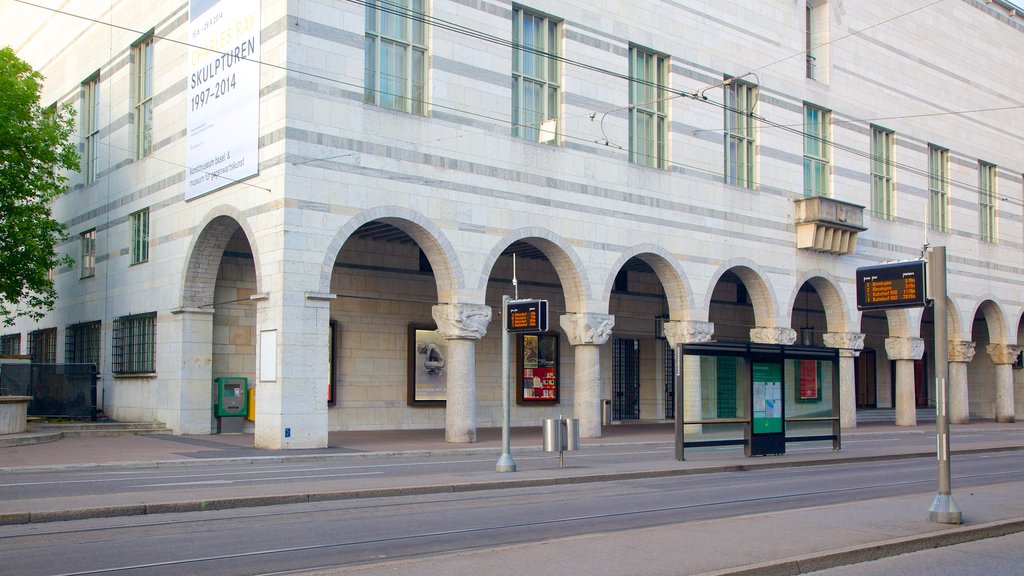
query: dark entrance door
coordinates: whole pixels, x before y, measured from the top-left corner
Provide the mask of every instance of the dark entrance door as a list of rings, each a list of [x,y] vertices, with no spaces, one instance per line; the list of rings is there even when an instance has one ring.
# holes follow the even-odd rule
[[[856,404],[857,408],[877,408],[876,352],[873,350],[866,349],[861,351],[855,362],[856,390]]]
[[[611,417],[615,420],[639,419],[639,396],[640,386],[639,363],[639,341],[634,339],[612,338],[613,397],[612,406],[613,412]]]

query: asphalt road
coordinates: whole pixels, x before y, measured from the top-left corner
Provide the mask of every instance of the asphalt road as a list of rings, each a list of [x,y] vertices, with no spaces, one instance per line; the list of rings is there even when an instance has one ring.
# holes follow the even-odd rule
[[[760,470],[584,484],[324,502],[181,514],[126,517],[0,527],[0,562],[5,574],[24,576],[63,574],[196,574],[237,575],[267,574],[323,567],[349,566],[520,543],[548,541],[569,536],[622,531],[790,509],[824,506],[881,497],[932,492],[935,485],[935,463],[930,457],[902,460]],[[954,490],[968,493],[973,486],[1024,481],[1024,462],[1017,451],[959,456],[953,465]],[[55,487],[69,489],[121,489],[126,483],[158,490],[161,483],[202,482],[247,478],[243,470],[230,470],[239,476],[219,477],[215,467],[202,467],[201,474],[190,467],[182,479],[182,469],[153,477],[152,470],[140,470],[113,484],[117,471],[102,471],[103,484],[78,474]],[[420,463],[435,466],[476,466],[474,457]],[[286,468],[269,467],[279,482]],[[323,473],[354,473],[348,466]],[[293,470],[295,476],[314,472]],[[28,489],[7,485],[4,490]]]

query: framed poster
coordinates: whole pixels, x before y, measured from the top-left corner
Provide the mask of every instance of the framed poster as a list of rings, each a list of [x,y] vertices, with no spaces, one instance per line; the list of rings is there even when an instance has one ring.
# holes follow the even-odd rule
[[[796,401],[805,403],[818,402],[822,401],[821,378],[819,363],[815,360],[800,360],[798,364],[799,368],[799,385],[797,388],[797,394]]]
[[[408,405],[426,405],[446,402],[447,348],[447,341],[436,332],[436,326],[431,324],[411,324],[408,329]]]
[[[559,333],[531,333],[519,335],[517,361],[517,402],[521,404],[546,403],[559,403],[559,368],[558,364],[559,352]]]

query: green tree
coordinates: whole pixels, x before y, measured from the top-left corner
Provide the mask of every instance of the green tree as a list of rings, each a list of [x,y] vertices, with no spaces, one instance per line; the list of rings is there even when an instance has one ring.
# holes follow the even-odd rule
[[[11,325],[17,317],[26,316],[38,319],[54,307],[56,292],[50,272],[59,266],[73,264],[71,257],[57,255],[56,246],[66,238],[66,228],[52,217],[50,202],[66,189],[65,171],[78,170],[79,160],[75,145],[68,139],[74,130],[74,110],[70,107],[44,109],[39,103],[43,77],[18,57],[10,47],[0,48],[0,317],[5,325]]]

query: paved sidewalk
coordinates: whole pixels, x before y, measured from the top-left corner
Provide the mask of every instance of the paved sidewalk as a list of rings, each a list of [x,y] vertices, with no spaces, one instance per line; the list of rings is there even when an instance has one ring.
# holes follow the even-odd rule
[[[603,534],[321,572],[358,575],[443,573],[448,575],[561,574],[794,574],[917,550],[1024,530],[1024,480],[953,493],[964,512],[964,525],[952,526],[928,522],[927,511],[935,492],[917,495]],[[584,464],[567,451],[567,468],[558,468],[556,456],[540,452],[540,428],[517,428],[512,430],[512,452],[523,464],[517,473],[497,473],[489,462],[481,472],[345,479],[265,486],[240,499],[234,489],[209,486],[152,494],[124,494],[0,502],[0,525],[108,516],[145,514],[434,492],[592,482],[605,480],[917,457],[934,457],[934,423],[908,428],[874,424],[843,432],[844,449],[834,453],[825,442],[812,446],[792,445],[784,456],[745,458],[740,447],[715,450],[688,450],[684,463],[663,455],[673,445],[672,425],[627,425],[606,427],[602,439],[584,439],[583,451],[661,450],[659,455],[643,462],[617,463],[612,458]],[[46,444],[0,448],[0,479],[42,471],[73,471],[86,469],[214,466],[229,462],[277,462],[393,458],[397,461],[474,455],[496,461],[500,451],[500,429],[480,429],[475,445],[445,444],[442,430],[355,432],[333,432],[327,449],[278,452],[252,449],[252,435],[70,437]],[[1022,450],[1024,425],[983,422],[951,429],[953,454]]]

